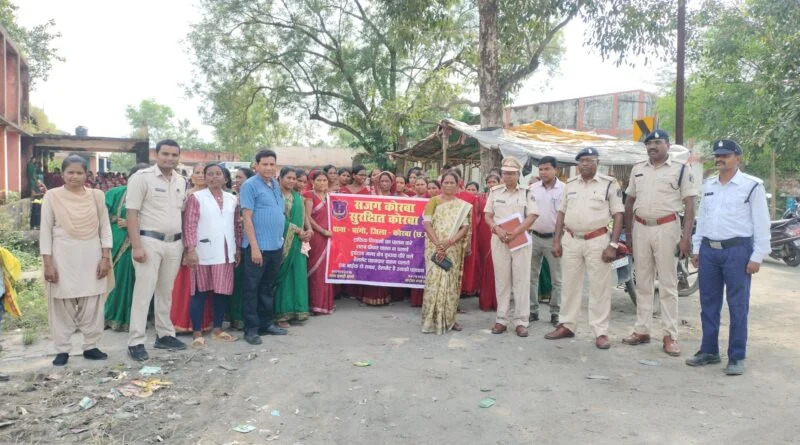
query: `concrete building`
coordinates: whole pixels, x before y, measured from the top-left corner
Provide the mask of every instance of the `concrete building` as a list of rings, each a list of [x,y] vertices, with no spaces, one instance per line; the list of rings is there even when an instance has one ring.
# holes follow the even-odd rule
[[[506,127],[525,124],[536,120],[540,120],[560,128],[584,131],[592,131],[625,139],[631,139],[633,134],[633,123],[635,119],[653,115],[655,95],[641,90],[628,91],[556,101],[510,107],[505,108],[504,122]]]
[[[4,200],[6,191],[21,193],[27,188],[24,167],[31,154],[27,150],[23,151],[22,138],[24,134],[23,125],[28,120],[29,108],[29,69],[17,46],[9,37],[6,29],[0,26],[0,200]]]

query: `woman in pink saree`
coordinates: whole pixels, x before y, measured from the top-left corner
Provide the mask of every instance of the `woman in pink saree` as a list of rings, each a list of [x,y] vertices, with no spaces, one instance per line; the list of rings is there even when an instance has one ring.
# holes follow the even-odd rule
[[[333,285],[325,283],[326,264],[328,241],[331,235],[328,211],[328,178],[324,171],[316,170],[309,175],[309,180],[313,188],[303,193],[306,214],[312,226],[313,234],[309,242],[311,249],[308,254],[308,290],[310,302],[310,310],[313,315],[330,314],[335,310]]]

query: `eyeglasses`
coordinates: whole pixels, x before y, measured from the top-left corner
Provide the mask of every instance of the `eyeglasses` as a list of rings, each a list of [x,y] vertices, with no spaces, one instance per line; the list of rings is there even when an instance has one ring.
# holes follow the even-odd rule
[[[580,164],[584,164],[586,165],[595,164],[599,161],[596,159],[592,158],[588,158],[584,157],[577,161],[579,165]]]

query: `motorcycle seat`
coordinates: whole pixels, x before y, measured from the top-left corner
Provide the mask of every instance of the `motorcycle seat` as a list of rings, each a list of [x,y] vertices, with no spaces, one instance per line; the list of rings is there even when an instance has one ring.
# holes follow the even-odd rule
[[[787,225],[795,219],[793,218],[787,218],[789,219],[784,219],[773,221],[772,221],[770,225],[771,229],[775,229],[780,228],[786,225]]]

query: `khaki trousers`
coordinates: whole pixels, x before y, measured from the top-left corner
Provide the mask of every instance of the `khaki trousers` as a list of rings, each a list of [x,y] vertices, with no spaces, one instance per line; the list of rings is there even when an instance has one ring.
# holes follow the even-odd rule
[[[677,321],[678,315],[677,265],[678,258],[675,254],[681,235],[680,222],[678,220],[655,226],[647,226],[638,222],[634,222],[633,233],[633,250],[637,297],[637,317],[634,331],[638,334],[649,334],[653,316],[654,296],[654,282],[657,275],[659,283],[659,293],[661,312],[661,324],[664,335],[668,335],[674,340],[678,339]]]
[[[527,327],[529,314],[530,298],[531,247],[527,246],[512,252],[494,235],[491,240],[492,259],[494,265],[497,302],[496,322],[506,326],[511,322],[512,327],[522,326]],[[514,306],[513,313],[510,309],[511,297],[512,290],[514,297]]]
[[[561,302],[561,270],[560,259],[553,256],[552,252],[553,238],[541,238],[533,234],[531,271],[530,280],[530,312],[535,313],[539,313],[539,301],[538,297],[539,281],[543,258],[547,259],[549,268],[552,286],[552,291],[549,305],[551,314],[559,314]]]
[[[614,272],[610,264],[602,261],[602,251],[608,246],[610,238],[607,234],[588,240],[574,238],[569,233],[565,233],[562,242],[563,254],[561,261],[563,286],[562,287],[562,303],[560,313],[560,322],[572,332],[576,332],[577,321],[581,306],[581,296],[585,277],[588,272],[589,286],[588,317],[590,326],[595,336],[607,335],[611,308],[611,279]]]
[[[69,354],[72,348],[71,337],[76,331],[80,331],[83,339],[82,346],[83,351],[95,348],[102,336],[104,328],[104,310],[105,298],[98,295],[94,296],[75,298],[50,298],[48,304],[49,322],[56,352]]]
[[[174,336],[175,332],[170,316],[174,281],[181,264],[183,249],[182,241],[168,242],[160,241],[150,237],[141,236],[142,246],[146,254],[146,263],[133,262],[136,278],[133,291],[128,346],[143,344],[146,340],[146,322],[151,299],[155,297],[154,311],[156,332],[159,337]]]

